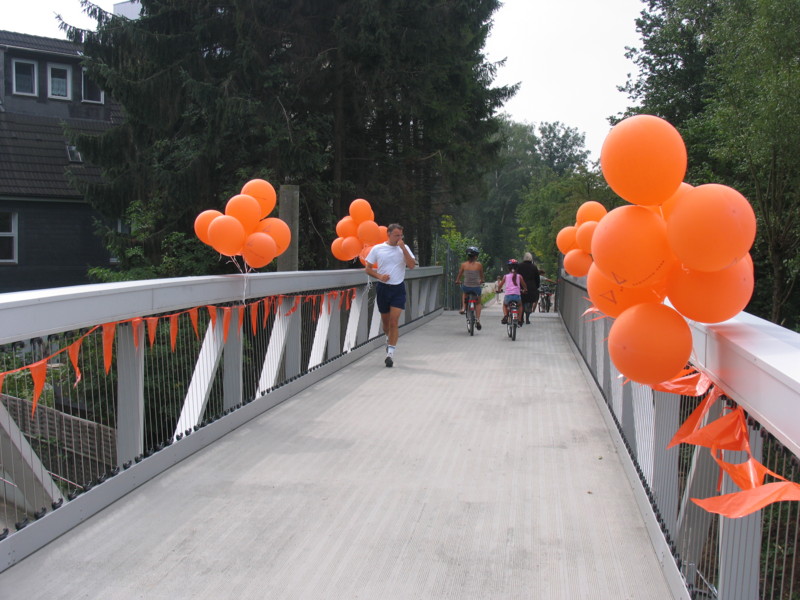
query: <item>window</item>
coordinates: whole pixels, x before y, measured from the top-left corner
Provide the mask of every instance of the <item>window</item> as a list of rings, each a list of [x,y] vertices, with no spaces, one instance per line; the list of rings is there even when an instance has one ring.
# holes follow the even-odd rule
[[[82,98],[83,102],[99,103],[100,104],[104,103],[104,93],[97,84],[88,77],[85,70],[82,73]]]
[[[13,94],[37,96],[37,64],[34,62],[14,59],[12,60],[13,70]]]
[[[66,146],[68,157],[70,162],[81,163],[83,162],[82,156],[80,152],[75,145],[66,144]]]
[[[71,67],[67,65],[48,64],[48,98],[63,99],[68,100],[72,98],[71,79]]]
[[[7,263],[17,263],[17,258],[16,254],[17,248],[17,217],[16,213],[5,211],[0,211],[0,264]]]

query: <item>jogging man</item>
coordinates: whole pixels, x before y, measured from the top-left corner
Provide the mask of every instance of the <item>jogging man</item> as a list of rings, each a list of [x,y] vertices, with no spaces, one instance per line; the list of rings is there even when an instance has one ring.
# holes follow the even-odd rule
[[[395,222],[387,227],[388,241],[373,246],[365,260],[365,270],[368,275],[379,280],[377,286],[376,303],[381,317],[383,329],[387,337],[387,346],[385,362],[386,367],[392,367],[394,355],[399,334],[399,316],[405,308],[406,298],[406,290],[404,282],[406,268],[412,269],[416,266],[415,257],[403,240],[403,227]]]

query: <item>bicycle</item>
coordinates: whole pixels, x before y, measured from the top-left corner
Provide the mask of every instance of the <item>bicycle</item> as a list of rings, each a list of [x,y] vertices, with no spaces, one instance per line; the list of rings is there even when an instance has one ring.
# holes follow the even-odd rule
[[[551,287],[547,285],[541,285],[539,292],[540,292],[538,306],[539,312],[550,312],[552,302],[551,298],[553,293]]]
[[[471,293],[467,293],[466,302],[466,308],[465,313],[467,326],[467,330],[470,336],[473,336],[476,322],[476,304],[478,300],[476,294],[469,292]]]
[[[508,312],[506,325],[507,327],[507,332],[512,341],[516,341],[516,335],[520,317],[519,304],[516,300],[511,300],[508,305]]]

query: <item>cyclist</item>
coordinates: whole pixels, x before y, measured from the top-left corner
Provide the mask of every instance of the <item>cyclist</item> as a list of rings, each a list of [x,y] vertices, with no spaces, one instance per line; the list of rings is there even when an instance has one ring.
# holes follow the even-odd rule
[[[518,271],[525,281],[528,291],[522,294],[522,309],[524,313],[526,325],[530,323],[530,314],[535,311],[539,297],[540,277],[539,270],[533,262],[533,258],[531,252],[526,252],[523,258],[523,262],[518,266]]]
[[[509,311],[508,306],[511,301],[516,301],[519,305],[521,302],[521,294],[527,292],[527,287],[524,279],[518,272],[519,264],[516,259],[511,259],[507,261],[508,272],[503,278],[499,286],[499,292],[505,291],[503,302],[503,317],[501,321],[502,324],[507,324]],[[518,324],[522,326],[522,321]]]
[[[476,303],[475,327],[479,330],[481,329],[480,318],[482,306],[480,300],[482,293],[482,285],[484,282],[484,273],[482,264],[477,260],[479,253],[479,249],[473,246],[467,247],[467,261],[462,263],[455,279],[455,284],[461,284],[462,293],[462,302],[460,314],[464,314],[466,309],[466,301],[468,293],[474,293],[478,299]],[[463,285],[461,283],[463,275]]]

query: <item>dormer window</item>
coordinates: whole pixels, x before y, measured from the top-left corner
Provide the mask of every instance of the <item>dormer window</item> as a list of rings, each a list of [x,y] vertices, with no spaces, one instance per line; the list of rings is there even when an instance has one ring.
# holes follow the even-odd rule
[[[83,162],[82,156],[75,145],[67,144],[66,149],[67,147],[67,152],[70,162],[79,163]]]
[[[82,101],[85,102],[103,104],[104,102],[104,93],[97,84],[88,77],[85,68],[82,72]]]
[[[54,99],[70,100],[72,96],[71,66],[67,65],[53,64],[48,64],[48,97]]]
[[[35,96],[37,95],[37,63],[32,61],[12,59],[13,79],[13,94]]]

